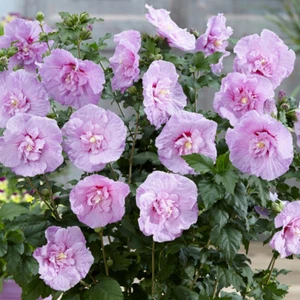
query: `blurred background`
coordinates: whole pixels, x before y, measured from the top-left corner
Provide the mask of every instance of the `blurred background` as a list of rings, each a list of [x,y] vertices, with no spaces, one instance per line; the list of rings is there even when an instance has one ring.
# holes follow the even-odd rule
[[[6,16],[10,13],[18,13],[23,17],[33,19],[38,11],[42,11],[45,15],[46,22],[54,28],[56,22],[60,20],[58,12],[65,11],[76,13],[87,11],[91,16],[104,18],[105,22],[95,24],[93,32],[94,38],[99,38],[108,32],[116,34],[124,30],[134,29],[155,34],[155,28],[143,17],[146,11],[145,4],[152,5],[156,8],[164,8],[171,11],[171,17],[181,28],[195,28],[201,35],[205,31],[208,18],[219,13],[224,13],[227,19],[227,26],[231,26],[234,31],[232,38],[238,39],[246,35],[257,33],[258,35],[265,28],[275,31],[283,40],[296,50],[300,49],[300,0],[179,0],[58,0],[1,0],[0,5],[0,18]],[[279,269],[284,268],[294,270],[291,274],[281,278],[282,283],[291,284],[290,293],[285,299],[300,299],[300,261],[278,259],[275,266]],[[273,253],[267,244],[264,248],[260,243],[254,243],[250,248],[253,269],[266,268]],[[299,60],[296,60],[296,65],[293,74],[278,88],[286,90],[288,95],[294,94],[296,98],[300,97],[298,93],[300,66]],[[206,88],[202,90],[199,99],[199,103],[203,109],[210,109],[212,105],[214,90]],[[225,72],[232,71],[233,54],[229,57],[224,59]],[[110,57],[114,50],[114,46],[111,38],[105,54]]]

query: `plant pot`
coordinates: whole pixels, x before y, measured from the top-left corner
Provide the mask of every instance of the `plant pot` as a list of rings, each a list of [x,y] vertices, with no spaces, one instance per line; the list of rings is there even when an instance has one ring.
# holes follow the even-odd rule
[[[0,293],[0,300],[20,300],[21,298],[22,289],[12,280],[4,280],[3,284],[3,288],[1,292]]]

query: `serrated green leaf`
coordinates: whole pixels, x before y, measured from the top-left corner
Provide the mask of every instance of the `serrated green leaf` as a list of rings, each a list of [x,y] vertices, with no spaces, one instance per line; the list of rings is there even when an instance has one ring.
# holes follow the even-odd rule
[[[37,299],[41,296],[43,298],[44,298],[48,297],[51,293],[51,288],[44,283],[38,276],[35,276],[27,285],[23,287],[22,292],[22,300],[30,300]]]
[[[108,277],[102,277],[96,285],[92,287],[84,293],[84,299],[87,300],[119,300],[123,299],[123,296],[122,291],[118,282],[112,278]]]
[[[257,201],[258,199],[258,204],[263,207],[266,207],[267,203],[270,199],[269,192],[269,187],[267,182],[258,177],[254,176],[250,176],[248,181],[249,185],[250,185],[254,187],[258,194]]]
[[[9,244],[8,248],[7,253],[4,257],[7,263],[7,270],[8,274],[12,275],[13,274],[17,271],[17,267],[20,260],[21,260],[21,256],[24,252],[24,244],[20,243],[22,244]]]
[[[216,275],[218,279],[220,284],[225,287],[231,286],[231,285],[237,290],[239,290],[245,287],[245,282],[244,284],[243,280],[234,270],[219,266],[216,266]]]
[[[246,188],[242,182],[238,182],[235,187],[234,192],[233,194],[227,195],[226,199],[228,203],[229,204],[236,209],[236,210],[240,216],[244,218],[247,216],[248,208],[248,201]]]
[[[198,188],[198,190],[202,198],[206,209],[209,209],[210,207],[224,196],[224,189],[222,186],[218,185],[211,181],[207,180],[206,181],[202,181],[198,183],[199,190]]]
[[[17,272],[13,273],[14,279],[21,287],[22,287],[26,286],[32,278],[34,276],[38,273],[38,263],[33,257],[29,256],[22,256],[19,262],[17,268]]]
[[[220,207],[217,205],[213,207],[210,212],[210,222],[213,223],[213,227],[214,226],[218,224],[221,227],[225,226],[228,221],[229,217],[229,215],[227,211],[226,211],[224,207]]]
[[[241,232],[237,230],[233,227],[231,225],[227,225],[221,228],[219,227],[221,226],[215,226],[211,232],[210,237],[210,239],[213,245],[220,248],[224,256],[227,261],[232,261],[237,252],[240,247],[242,240],[242,236]]]
[[[17,204],[12,202],[10,203],[4,203],[0,209],[0,219],[5,219],[12,220],[16,217],[22,214],[27,213],[28,213],[28,209],[27,209],[23,206],[21,204]]]
[[[240,179],[236,171],[232,169],[230,169],[223,172],[219,173],[215,175],[215,179],[216,183],[221,184],[225,187],[226,191],[231,194],[234,194],[235,185]]]
[[[193,153],[195,154],[191,154],[183,156],[182,157],[188,164],[191,167],[197,172],[201,173],[199,174],[204,174],[210,171],[212,171],[214,164],[213,160],[211,158],[201,154],[199,154]]]

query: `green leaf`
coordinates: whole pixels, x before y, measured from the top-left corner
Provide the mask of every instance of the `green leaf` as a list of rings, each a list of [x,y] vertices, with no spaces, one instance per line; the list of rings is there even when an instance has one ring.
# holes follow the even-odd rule
[[[220,284],[225,287],[231,286],[231,285],[237,290],[239,290],[245,287],[245,283],[244,283],[242,278],[233,270],[232,269],[224,268],[220,266],[216,266],[216,275],[218,279]]]
[[[160,165],[160,161],[159,161],[157,153],[153,152],[147,151],[146,152],[142,152],[135,155],[133,161],[133,165],[142,165],[149,161],[154,165]]]
[[[23,242],[25,239],[23,232],[19,229],[18,230],[10,231],[7,232],[6,237],[7,241],[8,241],[12,243],[17,244],[23,243]]]
[[[194,66],[198,69],[202,69],[205,63],[205,55],[204,53],[200,51],[201,52],[197,52],[194,56],[193,61]]]
[[[235,185],[240,179],[236,171],[234,170],[226,170],[225,172],[219,173],[215,175],[215,179],[216,183],[221,184],[225,187],[226,191],[231,194],[234,194]]]
[[[225,54],[221,52],[216,52],[212,54],[205,58],[205,63],[209,65],[213,64],[217,64],[218,63],[220,58]]]
[[[210,171],[212,171],[214,164],[214,163],[212,159],[204,155],[200,154],[197,154],[193,153],[195,154],[191,154],[184,156],[182,156],[184,160],[188,163],[188,165],[192,167],[195,171],[201,173],[199,174],[204,174]]]
[[[182,300],[198,300],[199,297],[197,293],[191,290],[186,287],[179,285],[175,287],[174,287],[173,291],[174,293],[175,299]]]
[[[228,221],[229,217],[229,215],[225,208],[219,205],[218,206],[219,202],[218,204],[213,207],[210,211],[210,219],[214,226],[218,224],[221,227],[225,226]]]
[[[13,274],[17,271],[17,267],[20,260],[21,260],[21,256],[24,252],[24,244],[20,243],[22,244],[10,244],[8,247],[7,253],[5,257],[3,258],[6,260],[7,264],[7,271],[9,274]]]
[[[227,152],[217,157],[216,162],[215,168],[216,172],[217,173],[221,173],[226,171],[232,169],[232,165],[229,158],[229,152]]]
[[[28,300],[37,299],[41,296],[43,298],[44,298],[48,297],[51,293],[51,288],[44,283],[38,276],[36,276],[27,284],[29,285],[24,286],[22,290],[22,300]]]
[[[211,181],[207,180],[204,180],[198,183],[199,190],[198,188],[198,190],[203,200],[206,209],[209,209],[210,207],[224,196],[224,189],[222,186],[218,185]]]
[[[16,217],[22,214],[27,213],[28,213],[28,210],[23,206],[22,205],[11,202],[12,203],[5,203],[0,209],[0,219],[7,219],[12,220]]]
[[[267,182],[255,176],[250,176],[248,181],[249,185],[253,186],[254,187],[258,194],[257,201],[260,206],[265,207],[266,207],[267,203],[270,199],[269,194],[269,186]],[[252,194],[253,196],[253,193]]]
[[[32,277],[35,276],[38,272],[38,263],[33,257],[29,256],[22,256],[19,262],[17,268],[17,272],[13,273],[14,279],[21,287],[22,287],[26,286]]]
[[[220,248],[224,256],[227,261],[232,261],[237,252],[240,247],[242,240],[242,235],[240,231],[236,230],[233,226],[229,225],[220,228],[220,226],[215,226],[212,230],[210,235],[210,239],[213,245]]]
[[[123,299],[123,296],[122,291],[118,282],[112,278],[108,277],[102,277],[96,285],[92,287],[84,293],[84,299],[87,300],[114,300]]]
[[[237,183],[233,194],[228,195],[226,199],[228,203],[229,204],[233,207],[236,208],[237,211],[241,217],[246,218],[248,210],[248,201],[246,188],[242,182],[238,182],[240,183]]]

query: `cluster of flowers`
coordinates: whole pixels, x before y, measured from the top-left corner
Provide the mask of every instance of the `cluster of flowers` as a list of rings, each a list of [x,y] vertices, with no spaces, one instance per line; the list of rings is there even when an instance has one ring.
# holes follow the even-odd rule
[[[100,66],[91,61],[78,59],[66,50],[56,49],[43,58],[48,49],[47,43],[39,42],[39,34],[42,30],[38,22],[15,19],[5,27],[5,35],[0,38],[0,48],[9,47],[13,41],[19,52],[9,60],[9,70],[0,74],[0,127],[6,127],[4,134],[0,139],[0,162],[21,176],[33,176],[56,170],[63,162],[62,149],[66,152],[71,162],[85,172],[101,171],[108,163],[118,160],[124,151],[127,131],[123,121],[114,113],[97,106],[105,81],[104,72]],[[153,62],[142,76],[145,113],[150,123],[158,129],[165,124],[155,143],[161,163],[171,171],[181,175],[156,171],[149,175],[145,182],[140,185],[136,193],[136,203],[140,210],[139,226],[143,233],[158,242],[172,241],[198,220],[197,188],[194,182],[183,175],[196,173],[180,156],[199,152],[215,160],[217,153],[215,143],[217,124],[201,115],[183,110],[187,103],[187,99],[178,81],[179,76],[174,65],[169,62],[159,60]],[[281,124],[269,115],[275,113],[274,90],[293,70],[295,56],[274,33],[264,29],[261,36],[253,35],[241,39],[234,48],[235,55],[234,72],[223,78],[220,92],[215,95],[214,108],[223,117],[229,119],[234,128],[227,131],[226,138],[230,151],[230,160],[240,171],[260,176],[267,180],[273,180],[286,172],[293,159],[293,146],[291,133]],[[34,256],[40,264],[39,271],[42,279],[53,288],[62,291],[68,290],[86,276],[94,260],[85,243],[85,238],[78,227],[61,228],[51,226],[46,231],[47,245],[35,250]],[[125,200],[130,191],[129,186],[122,182],[116,182],[101,175],[91,175],[78,182],[71,192],[70,197],[71,208],[81,222],[92,228],[103,227],[110,223],[117,222],[123,217]],[[226,19],[222,14],[211,18],[205,33],[196,40],[193,34],[179,27],[171,20],[167,11],[146,6],[149,11],[145,17],[157,27],[157,34],[166,39],[171,47],[190,52],[203,51],[207,56],[216,51],[225,53],[218,64],[211,67],[214,72],[220,72],[222,68],[222,59],[229,54],[225,49],[228,44],[227,40],[233,31],[225,25]],[[141,46],[140,32],[129,30],[115,36],[116,50],[109,62],[114,74],[111,88],[123,92],[140,78],[138,53]],[[50,110],[49,97],[60,103],[78,109],[71,116],[61,130],[55,120],[45,117]],[[297,233],[299,220],[292,221],[279,216],[275,226],[285,226]],[[284,246],[276,240],[286,238],[283,233],[271,243],[279,252]],[[287,215],[292,208],[290,203],[284,210]],[[25,69],[12,72],[15,66]],[[52,31],[45,25],[43,31]]]

